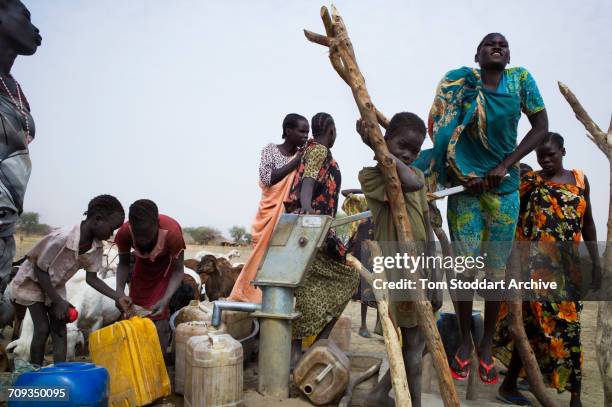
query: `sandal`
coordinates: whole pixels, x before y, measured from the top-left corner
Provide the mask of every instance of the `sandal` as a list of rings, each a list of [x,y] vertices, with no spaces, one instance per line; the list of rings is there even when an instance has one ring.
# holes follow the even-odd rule
[[[465,360],[461,360],[457,354],[454,355],[454,361],[460,369],[455,368],[453,363],[451,363],[450,368],[452,377],[458,380],[463,381],[468,379],[471,369],[469,365],[471,361],[471,355],[467,358]],[[467,365],[467,370],[466,368]]]
[[[493,359],[492,363],[488,364],[486,364],[479,356],[479,365],[480,365],[478,370],[480,379],[483,383],[488,385],[497,384],[498,382],[498,374],[496,370],[495,375],[492,379],[486,379],[489,375],[491,370],[495,368],[495,358],[491,358]],[[485,371],[487,376],[483,376],[481,372],[480,367],[482,367]]]

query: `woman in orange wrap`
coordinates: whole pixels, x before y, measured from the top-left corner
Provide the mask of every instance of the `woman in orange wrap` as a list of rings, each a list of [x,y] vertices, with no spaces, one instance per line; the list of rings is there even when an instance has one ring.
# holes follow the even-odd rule
[[[262,194],[256,216],[251,228],[253,251],[244,266],[238,278],[228,299],[234,301],[261,303],[261,291],[251,284],[262,261],[275,226],[280,216],[284,211],[283,201],[287,196],[293,180],[296,169],[300,162],[302,153],[298,150],[307,142],[309,130],[309,124],[306,118],[300,115],[292,113],[287,115],[283,121],[283,143],[278,145],[273,143],[268,144],[262,151],[259,170],[260,184]]]
[[[566,390],[571,393],[570,407],[580,407],[583,353],[580,318],[583,269],[580,264],[579,243],[583,238],[591,259],[591,289],[598,290],[601,285],[601,269],[596,237],[596,229],[592,214],[589,183],[582,171],[564,169],[563,158],[566,154],[563,137],[556,133],[549,132],[536,150],[540,171],[531,171],[522,176],[520,187],[521,208],[516,235],[517,240],[523,242],[545,242],[526,246],[527,250],[521,250],[521,262],[529,271],[531,279],[556,282],[558,289],[547,292],[537,292],[536,301],[523,302],[523,318],[526,332],[545,380],[560,393]],[[528,400],[518,391],[517,382],[522,363],[516,349],[512,346],[505,316],[507,309],[504,303],[501,310],[496,341],[502,356],[504,351],[513,350],[505,379],[499,389],[498,398],[508,404],[530,405]]]

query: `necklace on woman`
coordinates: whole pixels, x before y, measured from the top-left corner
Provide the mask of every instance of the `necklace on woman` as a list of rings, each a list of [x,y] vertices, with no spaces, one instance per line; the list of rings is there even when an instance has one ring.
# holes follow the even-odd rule
[[[21,88],[18,82],[13,78],[16,87],[17,95],[17,100],[13,95],[5,82],[3,77],[0,74],[0,81],[13,103],[18,109],[24,119],[26,128],[26,139],[29,144],[31,138],[30,134],[29,125],[28,115],[24,106],[22,95]]]

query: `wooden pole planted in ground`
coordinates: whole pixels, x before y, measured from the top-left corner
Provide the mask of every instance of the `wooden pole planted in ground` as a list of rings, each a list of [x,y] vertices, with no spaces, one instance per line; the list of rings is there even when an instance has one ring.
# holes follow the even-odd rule
[[[607,133],[601,130],[584,109],[576,97],[567,86],[559,82],[559,89],[572,108],[577,118],[585,127],[588,132],[587,135],[604,154],[608,158],[610,167],[610,200],[607,227],[607,234],[606,247],[603,258],[602,279],[601,292],[606,295],[612,291],[612,165],[612,118]],[[612,406],[612,301],[599,301],[598,306],[598,313],[595,344],[598,364],[604,389],[604,406]]]
[[[392,382],[395,395],[396,405],[401,406],[411,406],[411,399],[408,387],[406,373],[404,366],[402,352],[398,336],[396,333],[394,325],[389,315],[388,304],[388,300],[383,290],[373,290],[380,319],[383,332],[383,336],[389,362],[389,368],[391,372]],[[349,254],[347,257],[353,267],[359,270],[360,274],[369,285],[373,287],[373,275],[355,258]],[[380,249],[376,243],[369,241],[370,252],[372,256],[381,256]]]
[[[544,384],[541,372],[537,360],[527,337],[522,316],[522,299],[521,297],[507,301],[508,307],[509,331],[515,346],[519,353],[530,386],[530,390],[541,404],[545,407],[552,407],[557,406],[549,392]],[[519,269],[520,265],[520,261],[517,250],[513,250],[508,262],[507,273],[507,281],[513,280],[519,281],[521,277]]]
[[[379,163],[384,176],[387,195],[400,242],[412,242],[412,235],[401,187],[394,163],[390,156],[377,122],[386,120],[382,114],[376,110],[366,88],[365,80],[357,64],[355,54],[344,23],[336,8],[332,6],[332,16],[326,7],[321,7],[321,16],[326,32],[325,36],[304,30],[305,36],[310,41],[328,47],[330,60],[333,67],[339,75],[351,89],[359,111],[369,130],[370,144],[375,153],[375,158]],[[459,407],[460,403],[451,377],[447,359],[444,350],[434,319],[430,302],[426,300],[422,292],[419,292],[420,300],[415,302],[419,325],[426,339],[427,347],[433,358],[438,376],[441,394],[445,407],[454,406]],[[409,276],[416,280],[416,275]]]

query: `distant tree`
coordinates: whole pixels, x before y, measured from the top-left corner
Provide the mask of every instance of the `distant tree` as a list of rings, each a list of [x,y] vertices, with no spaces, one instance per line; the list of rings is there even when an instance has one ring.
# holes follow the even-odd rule
[[[190,233],[187,233],[184,229],[183,231],[183,238],[186,244],[196,244],[196,242],[194,238],[192,237]]]
[[[184,231],[193,237],[194,241],[202,245],[207,245],[212,241],[220,239],[222,237],[221,232],[217,229],[212,227],[202,226],[201,227],[185,228]]]
[[[39,221],[40,218],[38,213],[34,212],[24,212],[20,217],[17,227],[20,232],[27,234],[25,235],[38,234],[40,235],[47,234],[51,229],[50,225],[42,224]]]
[[[245,235],[247,234],[245,227],[233,226],[229,231],[230,236],[231,236],[235,243],[240,243]]]
[[[243,238],[246,244],[248,244],[248,245],[252,244],[252,234],[248,233],[246,233]]]
[[[39,223],[39,214],[35,212],[23,212],[18,223],[18,227],[27,235],[32,234]]]

